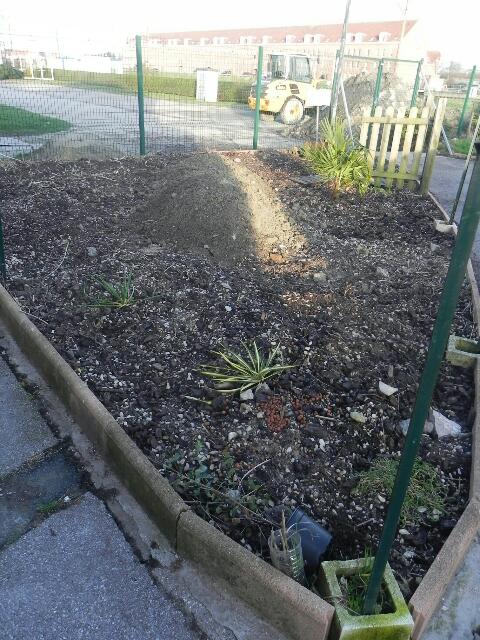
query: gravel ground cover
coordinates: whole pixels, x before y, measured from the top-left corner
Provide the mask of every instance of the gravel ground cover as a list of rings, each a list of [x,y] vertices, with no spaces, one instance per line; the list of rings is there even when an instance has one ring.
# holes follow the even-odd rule
[[[355,558],[376,546],[389,495],[358,496],[359,475],[379,458],[398,459],[404,439],[398,424],[410,415],[453,242],[432,228],[437,211],[429,200],[407,191],[388,193],[373,190],[364,198],[347,194],[334,202],[324,187],[299,185],[292,178],[309,172],[297,156],[278,152],[154,156],[103,161],[20,163],[0,167],[1,204],[5,230],[10,292],[157,467],[199,514],[249,549],[268,558],[267,537],[282,508],[300,507],[330,530],[334,538],[328,554],[333,558]],[[416,587],[463,510],[468,493],[473,384],[470,373],[444,364],[432,407],[460,423],[463,432],[455,438],[438,439],[428,433],[422,437],[421,458],[435,466],[445,503],[441,511],[420,507],[417,517],[403,524],[390,560],[406,596]],[[294,366],[241,398],[212,391],[198,368],[216,362],[212,351],[224,346],[239,352],[254,341],[264,353],[277,346],[283,362]],[[121,309],[97,306],[102,293],[97,277],[116,283],[132,277],[133,303]],[[455,333],[468,337],[474,335],[470,294],[465,284],[455,319]],[[379,391],[379,381],[399,389],[390,398]]]

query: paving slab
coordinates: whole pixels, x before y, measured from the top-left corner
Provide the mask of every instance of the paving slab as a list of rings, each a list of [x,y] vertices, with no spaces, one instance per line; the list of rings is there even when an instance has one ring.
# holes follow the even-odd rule
[[[432,618],[427,628],[422,636],[422,640],[480,640],[480,537],[476,538],[468,551],[461,569],[449,586],[440,606]]]
[[[0,356],[0,477],[19,468],[26,462],[56,444],[57,441],[46,423],[39,414],[32,400],[21,386],[2,358]]]
[[[140,563],[101,501],[88,492],[78,503],[53,515],[0,553],[0,627],[2,640],[142,640],[200,640],[201,636],[189,624],[165,593],[154,584],[144,565]]]
[[[41,515],[57,510],[64,497],[71,499],[83,493],[81,485],[81,476],[74,464],[66,457],[63,451],[53,451],[49,455],[33,464],[25,467],[19,472],[11,474],[0,480],[0,547],[15,540],[27,530]]]

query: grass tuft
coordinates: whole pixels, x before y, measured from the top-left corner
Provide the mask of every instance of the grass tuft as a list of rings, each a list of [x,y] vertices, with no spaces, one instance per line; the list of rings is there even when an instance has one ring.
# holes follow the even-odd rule
[[[444,492],[437,469],[430,464],[422,461],[415,461],[410,483],[402,509],[400,520],[403,525],[407,522],[418,523],[422,517],[422,513],[418,508],[426,508],[425,515],[435,516],[433,512],[442,513],[444,509]],[[390,459],[377,459],[369,469],[360,474],[360,481],[353,493],[357,495],[363,495],[373,497],[380,493],[390,496],[393,488],[396,475],[398,469],[399,461]]]

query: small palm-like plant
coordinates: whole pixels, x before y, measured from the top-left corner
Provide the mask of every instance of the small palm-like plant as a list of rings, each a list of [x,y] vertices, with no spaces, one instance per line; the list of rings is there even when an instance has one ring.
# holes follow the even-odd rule
[[[303,149],[303,155],[314,171],[320,176],[321,180],[331,188],[334,198],[338,197],[341,192],[356,190],[363,196],[367,191],[372,177],[371,167],[369,161],[369,152],[362,146],[347,135],[345,122],[338,120],[331,123],[327,120],[323,120],[320,125],[322,140],[319,144],[307,143]]]
[[[214,351],[213,354],[220,358],[225,363],[220,366],[206,365],[199,369],[200,373],[213,381],[217,390],[221,393],[228,394],[240,393],[294,366],[276,362],[279,349],[279,344],[266,355],[260,352],[254,340],[250,347],[243,343],[245,358],[240,354],[228,349],[221,351]]]
[[[109,296],[103,297],[99,296],[94,299],[91,306],[101,308],[107,308],[122,309],[136,303],[135,294],[135,290],[131,273],[126,273],[122,281],[115,283],[110,282],[99,276],[95,276],[94,280],[103,290]]]

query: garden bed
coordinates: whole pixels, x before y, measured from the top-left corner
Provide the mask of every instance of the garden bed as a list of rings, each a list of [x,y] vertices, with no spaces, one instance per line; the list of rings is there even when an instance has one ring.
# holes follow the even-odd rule
[[[300,506],[335,535],[329,556],[336,559],[361,556],[377,542],[388,495],[377,494],[368,499],[355,494],[360,475],[379,457],[397,457],[404,441],[397,423],[409,417],[453,240],[434,232],[432,221],[438,212],[430,201],[408,192],[371,192],[363,200],[351,195],[334,202],[322,187],[305,187],[290,181],[290,176],[307,171],[296,157],[278,153],[238,154],[231,153],[94,162],[21,164],[2,169],[1,180],[10,292],[148,456],[197,512],[244,545],[266,556],[268,534],[281,506]],[[447,496],[442,514],[418,513],[418,524],[405,523],[390,560],[406,596],[414,590],[465,506],[468,493],[472,383],[471,374],[444,364],[433,407],[463,424],[462,436],[440,441],[425,435],[420,456],[437,467]],[[254,340],[265,349],[280,343],[285,362],[298,365],[274,380],[252,402],[210,393],[196,369],[212,360],[211,350],[224,345],[241,351],[241,342]],[[117,282],[130,272],[136,288],[137,304],[118,311],[91,306],[99,292],[94,276]],[[455,321],[454,333],[467,337],[474,335],[469,292],[465,287]],[[379,380],[399,388],[392,400],[378,392]],[[353,421],[351,412],[362,414],[365,424]]]

